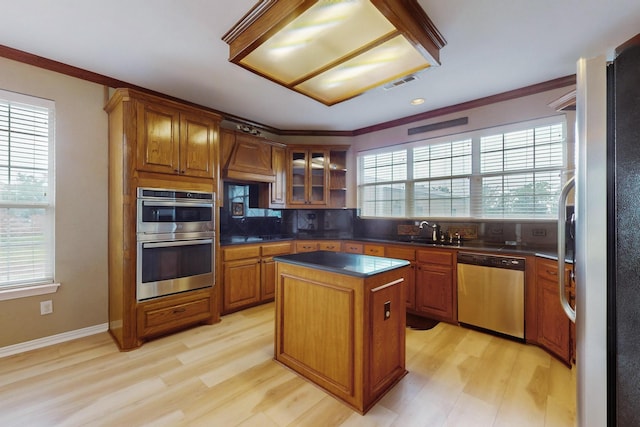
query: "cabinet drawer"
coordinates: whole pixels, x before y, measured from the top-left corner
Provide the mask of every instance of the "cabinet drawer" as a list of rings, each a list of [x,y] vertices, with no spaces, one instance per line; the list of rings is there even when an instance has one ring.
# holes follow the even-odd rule
[[[349,253],[363,254],[364,252],[364,245],[360,243],[348,242],[344,244],[344,252]]]
[[[237,247],[227,248],[223,248],[223,260],[228,261],[240,259],[255,258],[260,256],[260,245],[242,245]]]
[[[453,252],[448,251],[430,250],[418,250],[417,253],[417,258],[419,262],[424,263],[451,266],[453,265]]]
[[[337,252],[341,251],[341,249],[342,245],[340,241],[323,241],[318,243],[319,250],[329,251],[333,251]]]
[[[314,241],[310,242],[300,241],[296,243],[296,253],[305,252],[317,251],[319,247],[318,242]]]
[[[387,257],[407,260],[410,261],[414,261],[416,258],[416,254],[415,250],[410,248],[392,247],[385,247],[385,256]]]
[[[292,242],[287,242],[285,243],[278,243],[268,244],[262,245],[261,252],[261,256],[271,256],[291,254],[292,250]]]
[[[364,254],[366,255],[379,256],[384,256],[385,254],[385,250],[384,246],[378,245],[373,245],[365,244],[364,247]]]
[[[541,278],[556,282],[558,281],[558,266],[556,262],[551,260],[541,259],[537,258],[536,261],[536,275]]]
[[[141,305],[138,309],[138,334],[142,336],[154,335],[162,332],[171,330],[187,324],[194,323],[205,320],[211,317],[211,298],[207,296],[196,299],[190,301],[185,298]]]

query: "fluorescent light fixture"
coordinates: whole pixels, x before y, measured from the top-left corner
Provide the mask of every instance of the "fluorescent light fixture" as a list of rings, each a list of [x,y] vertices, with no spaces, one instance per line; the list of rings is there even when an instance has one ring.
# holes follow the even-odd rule
[[[310,97],[326,105],[332,105],[354,97],[368,90],[432,66],[439,66],[439,50],[445,45],[445,41],[416,0],[261,0],[222,38],[230,47],[230,61],[279,84]]]

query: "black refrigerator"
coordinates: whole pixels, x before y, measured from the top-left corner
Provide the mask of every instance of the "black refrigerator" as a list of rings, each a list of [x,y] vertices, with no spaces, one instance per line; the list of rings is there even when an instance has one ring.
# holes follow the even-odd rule
[[[640,426],[640,34],[616,49],[614,61],[607,66],[607,207],[607,254],[607,305],[608,421],[608,426]]]
[[[579,59],[577,66],[576,108],[575,235],[575,262],[573,266],[576,286],[576,371],[577,421],[579,426],[640,426],[640,33],[618,47],[609,60],[604,56]]]

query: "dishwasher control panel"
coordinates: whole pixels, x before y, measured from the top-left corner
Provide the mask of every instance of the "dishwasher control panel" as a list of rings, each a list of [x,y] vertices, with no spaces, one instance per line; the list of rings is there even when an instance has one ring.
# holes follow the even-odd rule
[[[476,253],[459,252],[457,256],[457,264],[467,264],[498,268],[523,271],[525,270],[525,258],[491,255]]]

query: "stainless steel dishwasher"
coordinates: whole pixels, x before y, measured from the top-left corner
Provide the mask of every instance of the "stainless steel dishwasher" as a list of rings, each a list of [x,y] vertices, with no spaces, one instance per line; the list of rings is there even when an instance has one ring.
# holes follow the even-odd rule
[[[524,340],[524,291],[525,259],[516,257],[488,255],[484,254],[460,252],[457,257],[458,322],[462,324],[484,329]]]

